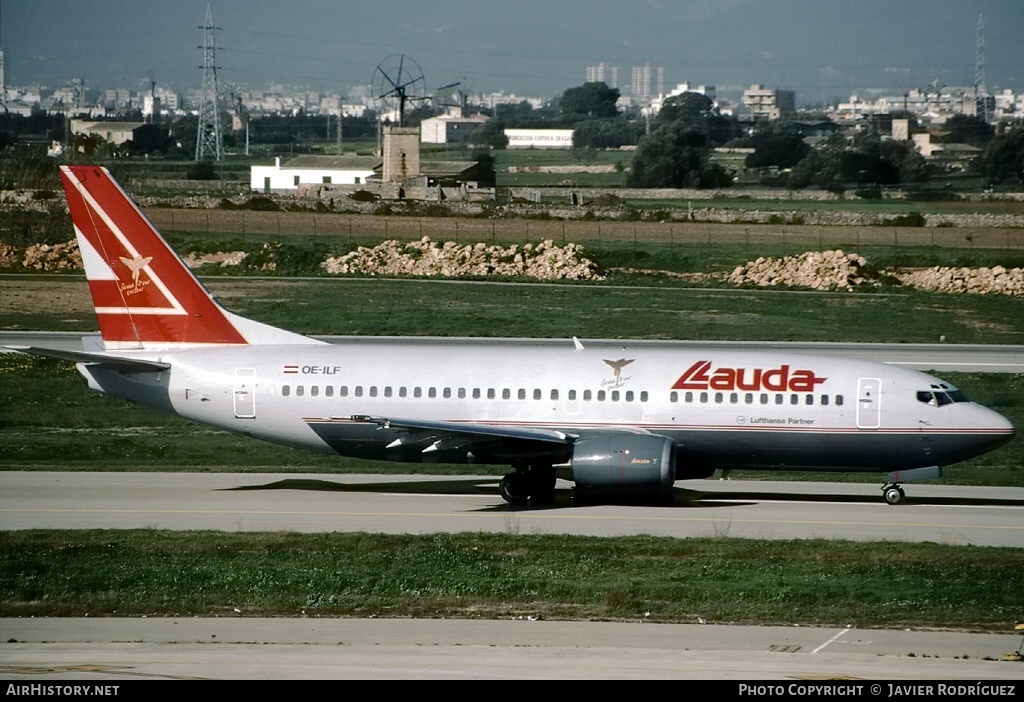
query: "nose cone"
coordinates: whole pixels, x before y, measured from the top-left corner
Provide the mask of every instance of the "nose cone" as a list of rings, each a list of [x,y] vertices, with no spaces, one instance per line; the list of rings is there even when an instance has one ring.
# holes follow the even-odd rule
[[[993,450],[1008,443],[1014,438],[1016,431],[1008,419],[996,412],[980,405],[976,405],[978,415],[977,434],[984,447],[979,453]]]

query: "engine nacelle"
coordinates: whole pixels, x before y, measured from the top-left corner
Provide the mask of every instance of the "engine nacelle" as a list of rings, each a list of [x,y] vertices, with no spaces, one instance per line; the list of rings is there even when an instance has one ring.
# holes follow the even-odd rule
[[[570,462],[574,482],[578,488],[589,489],[621,488],[643,490],[661,490],[670,488],[675,482],[675,454],[673,441],[663,436],[618,432],[610,432],[580,438],[573,445],[573,454]]]

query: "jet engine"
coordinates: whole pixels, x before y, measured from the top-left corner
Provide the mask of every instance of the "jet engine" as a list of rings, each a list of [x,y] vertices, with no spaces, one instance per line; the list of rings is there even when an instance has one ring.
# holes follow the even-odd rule
[[[610,432],[582,437],[574,442],[570,466],[577,489],[588,490],[607,490],[613,488],[620,491],[657,492],[670,489],[674,483],[676,475],[674,444],[672,440],[662,436],[619,432]]]

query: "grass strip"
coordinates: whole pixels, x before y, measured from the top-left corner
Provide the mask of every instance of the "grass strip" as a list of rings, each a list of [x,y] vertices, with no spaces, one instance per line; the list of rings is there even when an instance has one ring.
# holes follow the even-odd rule
[[[884,627],[931,627],[1003,632],[1024,615],[1024,549],[814,540],[788,542],[726,538],[682,539],[643,536],[619,538],[481,533],[420,535],[179,532],[149,530],[59,531],[0,532],[0,616],[212,616],[354,616],[494,618],[524,616],[566,620],[621,620]]]

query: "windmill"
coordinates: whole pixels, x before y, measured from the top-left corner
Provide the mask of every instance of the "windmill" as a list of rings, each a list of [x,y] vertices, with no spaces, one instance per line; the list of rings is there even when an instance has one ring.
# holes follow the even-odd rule
[[[397,113],[398,127],[405,127],[405,110],[407,103],[427,101],[431,97],[425,94],[425,82],[421,68],[412,58],[402,54],[393,54],[379,63],[375,70],[372,84],[374,97],[381,103],[380,117],[382,121],[386,114]]]

